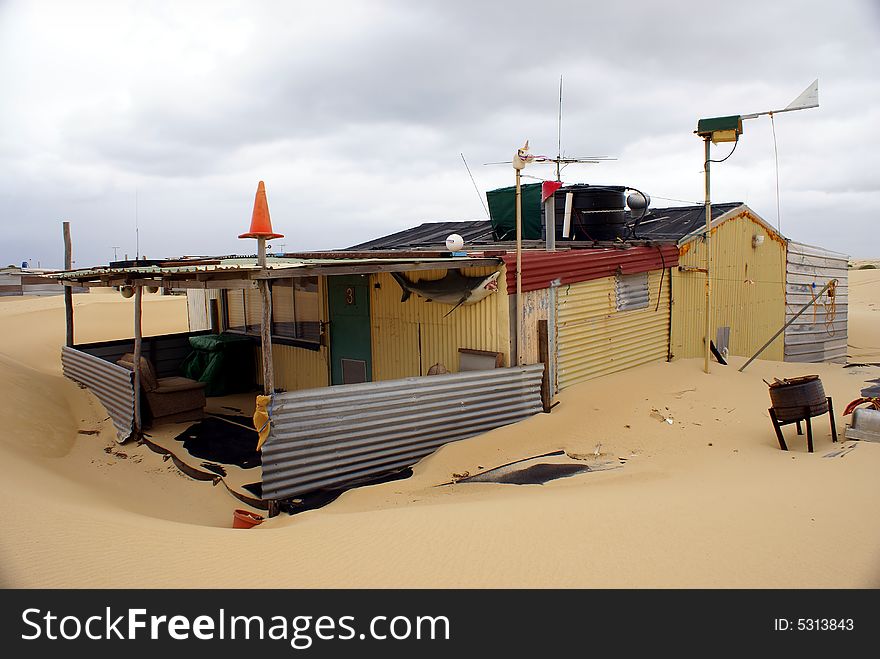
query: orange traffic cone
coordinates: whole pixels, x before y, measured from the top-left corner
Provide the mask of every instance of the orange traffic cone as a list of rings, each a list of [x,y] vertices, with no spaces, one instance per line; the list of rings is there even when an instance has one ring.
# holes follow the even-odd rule
[[[241,234],[239,238],[258,238],[270,239],[283,237],[282,234],[274,233],[272,227],[268,207],[267,197],[264,182],[260,181],[258,185],[252,217],[250,229],[248,233]]]

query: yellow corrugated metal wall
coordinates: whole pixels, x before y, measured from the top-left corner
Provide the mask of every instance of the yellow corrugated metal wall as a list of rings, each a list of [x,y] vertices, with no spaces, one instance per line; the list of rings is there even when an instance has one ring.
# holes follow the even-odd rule
[[[658,270],[648,273],[649,301],[648,308],[617,312],[615,276],[562,286],[557,289],[557,352],[558,384],[560,389],[590,379],[649,362],[667,359],[669,340],[670,282],[669,271]]]
[[[447,317],[442,318],[453,307],[428,301],[414,294],[405,302],[401,302],[402,289],[388,273],[373,274],[370,278],[373,380],[387,380],[422,375],[434,364],[441,363],[451,372],[457,372],[459,367],[458,347],[499,352],[504,353],[504,364],[509,366],[510,342],[509,317],[504,269],[498,280],[499,290],[476,304],[460,306]],[[410,281],[439,279],[445,275],[445,269],[404,273]],[[462,273],[467,276],[485,276],[497,269],[490,267],[463,268]]]
[[[717,327],[730,326],[730,355],[750,356],[785,323],[785,283],[786,247],[781,239],[745,212],[711,229],[713,323],[709,336],[715,341]],[[672,316],[672,354],[676,358],[699,357],[704,355],[705,314],[705,273],[674,270],[672,280],[673,307]],[[701,238],[681,245],[679,265],[705,268],[705,244]],[[761,359],[782,361],[784,341],[781,336],[762,353]],[[753,235],[764,236],[763,244],[753,248]]]
[[[275,386],[277,390],[290,391],[328,386],[329,382],[327,349],[323,346],[317,351],[277,343],[273,343],[272,352]],[[262,384],[262,351],[258,344],[255,350],[255,370],[257,374],[258,384]]]

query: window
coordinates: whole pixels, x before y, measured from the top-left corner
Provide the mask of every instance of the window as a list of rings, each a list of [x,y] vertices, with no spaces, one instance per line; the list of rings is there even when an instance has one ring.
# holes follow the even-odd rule
[[[260,333],[261,312],[259,291],[255,289],[235,289],[226,291],[227,305],[227,326],[229,330],[247,333]]]
[[[273,281],[271,285],[272,309],[272,324],[271,333],[274,338],[310,343],[316,345],[320,343],[321,329],[321,308],[317,277],[300,277],[291,279]],[[226,290],[227,326],[229,330],[258,336],[260,332],[261,314],[261,303],[259,289]]]
[[[649,304],[648,273],[644,272],[631,275],[624,275],[618,274],[616,277],[616,305],[617,311],[626,311],[647,308]]]
[[[227,290],[226,294],[227,328],[232,331],[246,332],[244,297],[243,299],[243,290]]]

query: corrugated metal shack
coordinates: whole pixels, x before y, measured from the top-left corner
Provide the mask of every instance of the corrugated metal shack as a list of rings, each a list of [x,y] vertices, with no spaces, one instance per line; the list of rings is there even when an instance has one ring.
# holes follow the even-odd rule
[[[744,203],[713,204],[711,221],[713,315],[710,335],[719,349],[726,348],[732,355],[751,356],[833,278],[838,281],[833,298],[826,295],[816,305],[801,316],[760,355],[761,359],[813,362],[846,360],[847,257],[824,249],[807,246],[784,237]],[[672,353],[674,357],[698,357],[704,353],[705,329],[705,250],[705,206],[652,209],[638,226],[638,236],[649,238],[676,240],[680,251],[680,263],[672,277]]]
[[[34,296],[57,295],[62,294],[64,289],[59,283],[46,279],[43,275],[54,273],[52,269],[22,268],[14,266],[4,267],[0,269],[0,296]],[[73,293],[87,293],[88,289],[84,287],[73,287]]]
[[[522,315],[518,317],[516,244],[508,240],[513,189],[494,190],[492,221],[427,223],[340,251],[273,255],[264,262],[249,256],[124,263],[56,275],[67,285],[116,286],[140,300],[144,287],[186,289],[190,332],[176,335],[117,341],[64,347],[64,373],[91,388],[110,411],[120,442],[141,434],[139,373],[132,377],[115,362],[135,345],[154,364],[159,377],[174,375],[198,335],[226,333],[247,350],[235,373],[266,388],[265,410],[271,420],[262,447],[262,497],[277,501],[326,487],[338,487],[406,467],[440,446],[548,410],[553,393],[574,384],[650,362],[703,355],[705,210],[700,206],[648,210],[637,217],[624,213],[623,187],[581,185],[545,188],[531,185],[520,268]],[[714,313],[712,329],[717,345],[733,354],[750,355],[832,276],[840,280],[831,302],[795,323],[762,357],[804,360],[838,358],[846,343],[846,257],[788,241],[742,203],[714,205],[712,222]],[[449,252],[444,240],[454,232],[466,239],[467,251]],[[136,301],[135,328],[140,328],[140,304]],[[554,219],[549,236],[544,217]]]

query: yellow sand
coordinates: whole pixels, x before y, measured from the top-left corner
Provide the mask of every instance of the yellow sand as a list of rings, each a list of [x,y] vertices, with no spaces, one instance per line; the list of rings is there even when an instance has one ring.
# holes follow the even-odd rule
[[[880,587],[880,477],[880,444],[859,443],[843,457],[823,457],[842,445],[831,443],[827,416],[814,419],[816,453],[788,426],[789,453],[780,451],[769,421],[766,379],[816,373],[835,402],[839,432],[844,431],[843,409],[868,379],[880,377],[880,368],[754,362],[744,374],[736,371],[743,359],[704,375],[700,359],[653,364],[567,389],[553,413],[448,446],[416,465],[413,478],[350,491],[326,508],[291,517],[283,515],[251,530],[231,530],[232,510],[243,506],[220,487],[187,479],[157,455],[128,445],[111,449],[129,455],[123,459],[103,451],[116,445],[105,412],[89,393],[61,377],[57,354],[63,338],[63,305],[60,297],[27,300],[0,299],[0,494],[4,503],[0,539],[0,584],[21,587],[348,587]],[[626,460],[620,469],[578,475],[539,486],[448,483],[454,474],[471,473],[558,448],[591,462]],[[130,335],[132,304],[116,295],[77,296],[77,340],[96,340]],[[868,346],[880,346],[880,335],[868,309],[880,302],[871,271],[851,272],[850,334]],[[186,330],[185,306],[181,298],[147,296],[143,318],[148,334]],[[100,436],[76,434],[79,429],[101,429]]]
[[[864,270],[853,270],[849,272],[848,347],[849,362],[880,363],[880,333],[878,329],[880,318],[880,269],[866,269]]]

